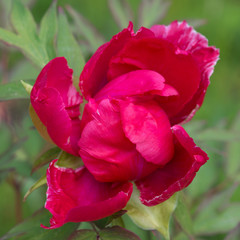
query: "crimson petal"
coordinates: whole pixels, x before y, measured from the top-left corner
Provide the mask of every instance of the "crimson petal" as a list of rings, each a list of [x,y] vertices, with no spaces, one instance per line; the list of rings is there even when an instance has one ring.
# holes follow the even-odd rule
[[[120,98],[148,93],[163,96],[170,96],[178,94],[176,90],[172,87],[168,85],[164,84],[165,80],[160,74],[154,71],[148,70],[137,70],[122,75],[114,79],[107,84],[96,94],[95,99],[99,101],[100,100],[106,98]]]
[[[166,165],[162,168],[160,168],[148,176],[143,179],[135,182],[137,186],[140,191],[140,198],[143,204],[149,206],[153,206],[158,204],[166,200],[172,196],[176,192],[181,190],[186,187],[191,183],[200,167],[205,164],[208,159],[207,154],[198,147],[194,143],[192,138],[190,138],[184,129],[180,126],[176,125],[172,129],[175,139],[175,153],[173,159]]]
[[[199,67],[201,74],[201,79],[199,87],[197,91],[190,101],[186,105],[181,111],[181,112],[176,115],[172,121],[172,123],[177,123],[185,120],[185,122],[190,120],[194,115],[196,111],[201,105],[203,101],[207,88],[210,82],[209,79],[213,71],[214,67],[216,63],[219,58],[219,50],[214,47],[208,45],[208,40],[202,35],[196,32],[192,27],[188,25],[186,21],[181,22],[175,21],[168,26],[162,25],[156,25],[151,28],[157,38],[166,40],[177,46],[177,51],[182,54],[187,53],[191,54],[193,58],[196,62]]]
[[[83,119],[91,119],[91,121],[87,123],[84,122],[85,127],[83,129],[81,137],[79,141],[80,153],[81,156],[85,165],[95,178],[99,181],[106,182],[121,181],[134,180],[147,175],[155,170],[158,166],[150,162],[145,161],[141,154],[136,149],[135,145],[126,137],[122,128],[122,125],[119,107],[117,102],[112,103],[109,99],[104,99],[99,104],[96,109],[96,105],[92,99],[86,106],[83,115]]]
[[[75,170],[67,168],[63,168],[55,166],[56,160],[51,162],[47,172],[47,181],[48,185],[47,196],[47,200],[45,206],[53,215],[50,221],[50,227],[41,226],[45,228],[52,229],[59,227],[68,222],[94,221],[109,216],[125,207],[132,193],[132,185],[130,182],[114,183],[101,183],[95,180],[85,167],[80,168]]]
[[[144,158],[147,161],[158,165],[163,166],[172,158],[173,154],[173,140],[170,123],[166,114],[156,103],[151,101],[149,102],[141,103],[137,104],[129,102],[122,102],[120,103],[122,123],[125,134],[129,139],[132,143],[136,144],[136,148],[141,154]]]
[[[46,127],[50,136],[57,146],[70,153],[78,156],[78,147],[77,142],[80,137],[80,131],[79,106],[82,101],[81,97],[74,87],[72,81],[72,70],[68,67],[66,59],[61,57],[52,60],[45,66],[39,75],[33,87],[31,94],[31,103],[33,107],[40,119]]]

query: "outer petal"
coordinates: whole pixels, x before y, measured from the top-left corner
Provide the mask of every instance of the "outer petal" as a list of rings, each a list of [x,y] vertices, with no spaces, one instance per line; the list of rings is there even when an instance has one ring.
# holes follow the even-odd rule
[[[128,41],[132,39],[136,39],[146,37],[155,37],[152,31],[148,29],[144,28],[140,29],[136,35],[133,30],[133,25],[130,21],[128,28],[124,29],[119,33],[112,38],[109,42],[99,47],[95,54],[94,54],[86,64],[80,76],[80,82],[79,84],[81,91],[86,99],[93,98],[97,92],[107,84],[108,80],[107,74],[110,60],[114,56],[121,50]]]
[[[144,160],[140,153],[136,151],[136,147],[125,135],[123,130],[118,102],[114,103],[108,99],[101,101],[96,110],[94,103],[92,108],[89,102],[86,113],[84,110],[83,118],[92,120],[86,124],[82,132],[81,138],[79,142],[81,156],[85,165],[98,181],[107,182],[133,180],[138,179],[147,175],[159,167],[158,166]],[[89,113],[93,115],[90,117],[84,116]]]
[[[173,140],[170,123],[166,114],[156,103],[151,101],[149,102],[136,104],[129,102],[124,102],[120,103],[122,123],[125,134],[129,139],[132,143],[136,144],[136,148],[142,155],[146,161],[162,166],[171,160],[174,151]]]
[[[132,30],[132,24],[127,28],[113,37],[110,42],[106,43],[98,48],[96,52],[90,59],[86,64],[80,76],[80,82],[79,84],[81,91],[86,99],[88,99],[94,96],[107,82],[107,71],[109,62],[112,56],[114,56],[124,45],[131,37],[133,33]]]
[[[188,25],[186,21],[181,22],[173,21],[169,26],[161,25],[156,25],[151,28],[157,38],[166,40],[177,46],[179,53],[190,53],[199,66],[201,74],[201,81],[198,90],[193,97],[189,102],[179,114],[175,116],[173,123],[177,123],[183,121],[188,116],[188,120],[190,120],[202,103],[209,83],[209,79],[213,71],[214,67],[216,63],[219,58],[219,50],[214,47],[208,47],[208,40],[202,35],[196,32],[192,27]]]
[[[132,191],[132,184],[128,182],[120,183],[103,183],[97,182],[85,167],[74,170],[66,168],[61,168],[54,165],[57,160],[54,160],[50,165],[47,172],[47,183],[48,181],[47,200],[45,206],[52,214],[53,216],[50,222],[50,229],[59,227],[68,222],[94,221],[108,216],[124,208],[130,198]],[[41,226],[47,228],[47,227]]]
[[[80,137],[80,133],[79,106],[82,101],[81,97],[72,84],[72,70],[68,68],[66,59],[62,57],[54,59],[47,64],[40,73],[32,90],[31,95],[31,103],[33,107],[40,119],[47,128],[49,134],[53,141],[62,149],[72,154],[78,155],[78,147],[77,142]]]
[[[99,101],[100,100],[106,98],[121,98],[129,96],[149,94],[154,94],[162,96],[168,95],[166,96],[178,95],[176,90],[170,86],[164,84],[165,80],[159,73],[149,70],[137,70],[122,75],[114,79],[107,84],[96,94],[95,99]]]
[[[160,203],[166,200],[172,196],[176,192],[181,190],[189,185],[192,181],[200,167],[208,160],[208,155],[195,145],[195,144],[182,127],[177,125],[172,128],[175,139],[175,153],[173,159],[165,166],[157,170],[153,173],[145,178],[138,181],[135,183],[140,191],[140,198],[143,204],[148,206],[152,206]]]

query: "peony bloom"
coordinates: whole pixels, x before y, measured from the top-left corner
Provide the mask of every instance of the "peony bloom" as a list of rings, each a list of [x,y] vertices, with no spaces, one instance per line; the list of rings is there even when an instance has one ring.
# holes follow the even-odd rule
[[[150,30],[142,27],[135,35],[132,24],[99,48],[86,64],[80,78],[80,88],[83,95],[88,102],[85,106],[81,122],[79,109],[82,99],[72,84],[72,70],[68,68],[66,60],[62,58],[56,58],[46,65],[38,77],[31,94],[31,102],[40,119],[47,128],[49,135],[58,146],[69,153],[81,157],[85,165],[76,170],[58,167],[55,160],[51,163],[47,172],[47,178],[48,186],[46,207],[53,215],[50,228],[59,227],[67,222],[93,221],[110,215],[125,207],[132,193],[132,184],[135,183],[140,192],[140,198],[143,204],[150,206],[158,204],[166,200],[176,192],[188,186],[191,182],[199,169],[208,159],[207,154],[198,147],[179,124],[190,120],[201,105],[215,64],[220,52],[214,47],[209,47],[206,38],[196,32],[185,22],[180,23],[176,21],[168,26],[160,25],[153,26]]]

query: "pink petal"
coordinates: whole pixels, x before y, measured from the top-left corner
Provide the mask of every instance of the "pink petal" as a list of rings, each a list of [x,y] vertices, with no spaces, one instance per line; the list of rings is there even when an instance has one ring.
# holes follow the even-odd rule
[[[173,155],[174,148],[171,127],[168,118],[166,114],[156,103],[152,102],[148,102],[136,104],[129,102],[123,102],[120,104],[121,108],[121,114],[123,127],[125,134],[129,139],[132,143],[136,144],[136,148],[147,161],[158,165],[163,166],[170,161]]]
[[[182,53],[187,53],[191,54],[193,58],[196,62],[199,67],[201,74],[201,80],[200,85],[197,91],[191,100],[174,118],[172,122],[175,123],[181,122],[185,119],[190,120],[202,103],[209,83],[209,79],[213,71],[214,67],[216,63],[219,58],[219,50],[214,47],[208,47],[208,40],[202,35],[196,32],[192,27],[188,25],[186,21],[181,22],[173,21],[169,26],[161,25],[156,25],[151,28],[157,38],[161,39],[165,39],[173,44],[177,47],[177,52]]]
[[[199,67],[196,62],[190,54],[182,54],[176,53],[176,47],[171,43],[164,39],[152,38],[144,38],[140,39],[133,39],[125,44],[124,48],[112,58],[109,64],[108,77],[110,81],[130,71],[133,71],[139,69],[148,69],[157,72],[164,77],[166,84],[174,88],[178,92],[179,96],[170,106],[164,99],[158,99],[160,105],[167,113],[171,120],[184,108],[185,104],[189,102],[198,90],[201,79],[201,75]]]
[[[128,182],[118,183],[101,183],[95,180],[85,167],[80,168],[75,170],[67,168],[61,168],[54,165],[57,160],[53,160],[50,165],[47,172],[47,181],[48,185],[47,196],[47,200],[45,206],[53,215],[50,221],[50,227],[41,226],[42,227],[51,229],[59,227],[68,222],[94,221],[109,216],[125,207],[132,193],[132,184]]]
[[[176,90],[170,86],[164,84],[165,80],[159,73],[149,70],[137,70],[122,75],[114,79],[107,84],[96,94],[95,98],[97,101],[101,100],[105,98],[120,98],[137,95],[142,95],[147,93],[166,96],[177,95]]]
[[[73,154],[78,155],[78,147],[77,142],[80,137],[80,133],[79,106],[82,101],[81,97],[72,84],[72,70],[68,67],[66,59],[61,57],[52,60],[45,66],[39,75],[33,88],[31,94],[31,103],[33,107],[40,119],[47,128],[49,134],[52,139],[59,147],[68,152]]]
[[[83,118],[92,120],[86,124],[82,132],[81,138],[79,142],[80,154],[85,165],[98,181],[107,182],[132,180],[140,178],[147,175],[157,169],[157,166],[151,163],[146,162],[142,156],[136,150],[135,144],[131,143],[124,133],[122,126],[121,118],[118,105],[118,102],[111,102],[108,98],[99,103],[96,111],[94,103],[92,108],[90,102],[88,105],[88,110],[84,113]],[[92,116],[84,116],[84,114],[92,114]]]
[[[172,196],[176,192],[181,190],[186,187],[191,183],[200,167],[205,164],[208,159],[207,154],[198,147],[195,144],[182,127],[177,125],[172,127],[173,133],[175,137],[175,152],[174,156],[170,162],[162,168],[160,168],[148,176],[136,182],[136,184],[141,193],[140,198],[143,204],[150,206],[156,205],[166,200]]]

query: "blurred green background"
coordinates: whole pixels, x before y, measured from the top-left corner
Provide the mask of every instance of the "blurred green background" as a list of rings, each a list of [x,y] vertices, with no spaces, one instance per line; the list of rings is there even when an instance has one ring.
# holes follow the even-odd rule
[[[239,231],[240,217],[240,190],[239,186],[240,174],[240,145],[239,141],[240,125],[239,111],[240,103],[240,43],[240,0],[172,0],[164,18],[158,23],[167,24],[174,20],[187,20],[196,27],[198,31],[207,37],[210,45],[214,45],[220,49],[220,59],[216,66],[203,106],[198,112],[191,123],[186,126],[190,134],[203,149],[209,154],[210,160],[200,171],[194,181],[184,193],[183,197],[187,209],[184,214],[189,213],[188,217],[194,224],[188,223],[185,227],[178,223],[184,221],[175,217],[178,224],[172,223],[174,227],[173,233],[176,240],[187,239],[240,239]],[[31,185],[43,174],[46,168],[42,169],[31,176],[31,166],[38,155],[50,147],[41,138],[34,128],[28,115],[28,108],[29,100],[14,100],[0,102],[0,223],[0,236],[6,233],[17,223],[29,216],[44,205],[46,188],[42,187],[30,195],[26,202],[22,202],[23,196]],[[118,24],[114,20],[107,0],[59,0],[58,5],[64,7],[69,5],[84,16],[98,31],[106,40],[110,40],[111,36],[120,31]],[[0,43],[0,80],[3,83],[22,80],[35,79],[40,71],[27,61],[25,57],[17,50]],[[37,1],[29,0],[22,0],[31,10],[38,24],[52,1],[46,0]],[[0,0],[0,28],[11,28],[8,18],[8,14],[11,8],[11,1]],[[133,22],[136,23],[140,0],[129,0],[128,2],[132,9],[133,15]],[[73,23],[73,30],[76,34],[78,30]],[[81,35],[76,37],[81,43]],[[86,51],[88,58],[90,53]],[[69,17],[70,22],[74,21]]]

